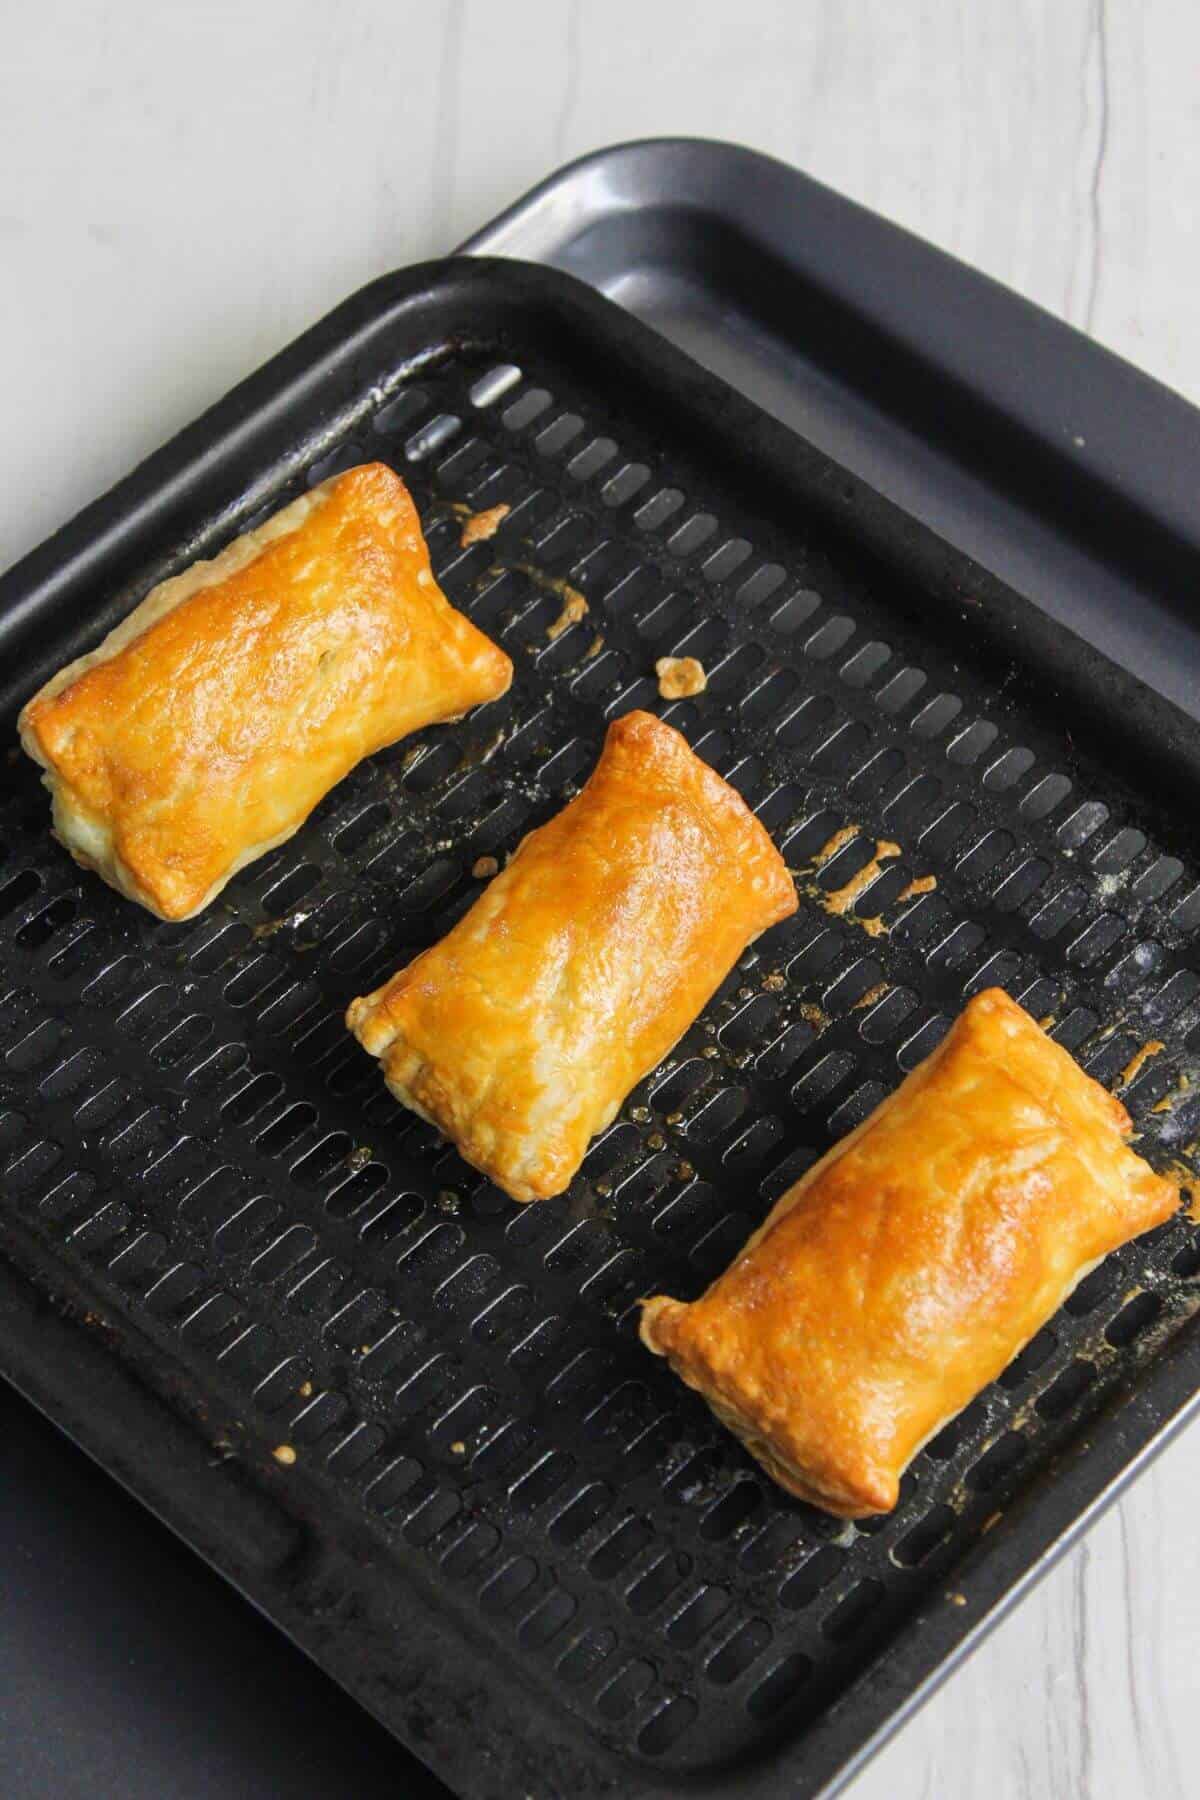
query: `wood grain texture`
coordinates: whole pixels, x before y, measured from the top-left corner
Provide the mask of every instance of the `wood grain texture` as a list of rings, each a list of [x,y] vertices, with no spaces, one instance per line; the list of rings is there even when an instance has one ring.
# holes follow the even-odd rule
[[[42,1],[7,8],[0,91],[6,155],[0,160],[0,343],[6,404],[0,430],[0,565],[17,556],[347,292],[384,269],[447,250],[555,164],[605,143],[645,134],[690,133],[739,140],[783,158],[920,233],[1081,327],[1192,399],[1200,401],[1200,340],[1192,321],[1200,248],[1197,170],[1200,10],[1181,0],[692,0],[520,0],[519,13],[478,0],[255,0],[166,7],[151,0]],[[1196,1791],[1188,1750],[1200,1636],[1200,1584],[1190,1572],[1200,1432],[1178,1442],[857,1782],[855,1800],[1180,1797]]]

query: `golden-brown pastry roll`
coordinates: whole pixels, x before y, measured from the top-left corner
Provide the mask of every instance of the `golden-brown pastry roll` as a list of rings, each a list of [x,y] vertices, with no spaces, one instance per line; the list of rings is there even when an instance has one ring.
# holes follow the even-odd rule
[[[469,1161],[519,1201],[550,1197],[568,1187],[593,1136],[609,1124],[629,1091],[675,1045],[751,940],[796,909],[795,886],[770,838],[736,792],[696,755],[677,731],[652,715],[634,711],[610,725],[601,757],[584,789],[562,812],[523,841],[506,868],[448,935],[374,993],[352,1003],[346,1021],[368,1052],[380,1059],[386,1083],[399,1100],[438,1127]]]
[[[940,1045],[876,1110],[786,1193],[728,1270],[691,1306],[660,1296],[644,1304],[641,1332],[784,1488],[838,1516],[854,1518],[892,1509],[904,1468],[920,1448],[1002,1370],[1105,1254],[1166,1218],[1178,1203],[1178,1191],[1126,1146],[1130,1120],[1121,1103],[1089,1077],[1001,990],[974,997]]]
[[[362,759],[410,732],[502,695],[512,679],[510,659],[447,602],[433,578],[416,510],[401,479],[377,462],[334,476],[228,546],[220,555],[158,585],[96,649],[61,670],[25,705],[19,722],[23,747],[46,771],[56,834],[77,861],[162,918],[180,920],[204,908],[236,871],[291,836],[325,794]]]

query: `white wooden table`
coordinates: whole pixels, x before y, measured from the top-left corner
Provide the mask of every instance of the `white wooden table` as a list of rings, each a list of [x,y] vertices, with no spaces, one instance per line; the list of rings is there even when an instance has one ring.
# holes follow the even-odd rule
[[[552,167],[600,145],[642,135],[693,134],[737,140],[777,155],[925,236],[1058,313],[1191,398],[1200,401],[1200,334],[1195,327],[1200,255],[1200,10],[1186,0],[535,0],[204,0],[0,0],[0,359],[0,566],[13,560],[332,304],[382,270],[446,251]],[[1200,1573],[1193,1553],[1200,1433],[1186,1434],[858,1781],[855,1800],[1182,1797],[1199,1791],[1189,1752],[1200,1645]]]

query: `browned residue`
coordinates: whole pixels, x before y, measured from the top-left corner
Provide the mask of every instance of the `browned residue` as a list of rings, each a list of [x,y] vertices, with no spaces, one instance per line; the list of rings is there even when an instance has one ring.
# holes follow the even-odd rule
[[[831,860],[838,852],[859,835],[859,827],[855,824],[848,824],[835,832],[813,856],[811,866],[818,870]]]
[[[477,858],[471,869],[472,877],[478,880],[488,879],[497,874],[499,867],[498,860],[492,856],[485,855]]]
[[[311,909],[298,909],[279,918],[266,921],[252,928],[252,936],[260,941],[273,936],[281,931],[297,927],[305,923],[311,916]]]
[[[1187,1199],[1185,1214],[1193,1223],[1200,1223],[1200,1183],[1194,1170],[1185,1163],[1176,1159],[1158,1171],[1164,1178],[1177,1185],[1184,1193]]]
[[[936,891],[938,884],[936,875],[929,874],[924,876],[918,877],[909,882],[897,897],[896,904]]]
[[[494,537],[500,525],[512,508],[503,503],[478,512],[473,512],[455,507],[455,512],[463,520],[460,541],[461,547],[465,549],[477,542],[485,541]]]
[[[1166,1113],[1172,1111],[1178,1100],[1188,1093],[1191,1087],[1191,1081],[1189,1075],[1181,1073],[1175,1087],[1165,1095],[1150,1109],[1152,1113]]]
[[[1089,1051],[1099,1047],[1108,1042],[1123,1025],[1125,1021],[1120,1017],[1109,1022],[1100,1028],[1089,1037],[1082,1048]]]
[[[604,647],[605,639],[603,633],[596,633],[591,641],[585,654],[585,660],[594,659]]]
[[[664,656],[656,660],[655,668],[660,696],[668,701],[693,697],[707,689],[707,676],[702,664],[695,657],[680,657]]]
[[[787,985],[785,976],[776,970],[764,976],[762,985],[765,990],[774,992],[783,991]]]
[[[1043,1031],[1049,1032],[1056,1022],[1056,1015],[1052,1013],[1047,1013],[1038,1019],[1037,1023]]]
[[[797,1009],[800,1018],[816,1031],[823,1031],[830,1022],[827,1014],[819,1007],[813,1003],[807,1002],[802,1002]]]
[[[872,885],[879,874],[881,863],[901,855],[900,846],[888,840],[876,840],[874,856],[857,874],[839,888],[828,891],[811,882],[803,884],[803,892],[829,913],[838,916],[851,915],[849,920],[873,939],[890,934],[890,927],[880,915],[860,917],[852,912],[858,898]],[[860,834],[860,826],[852,823],[838,829],[815,854],[807,867],[789,872],[802,876],[821,869]],[[914,893],[930,891],[929,882],[936,886],[936,877],[921,877],[900,895],[901,899]]]
[[[882,981],[872,987],[855,1003],[851,1010],[864,1010],[874,1005],[890,991],[890,983]]]
[[[588,603],[580,592],[563,584],[564,589],[562,610],[558,616],[546,629],[547,640],[555,641],[572,626],[579,622],[588,612]]]
[[[1165,1046],[1162,1041],[1152,1039],[1147,1041],[1140,1047],[1121,1072],[1118,1082],[1118,1088],[1124,1088],[1131,1084],[1141,1071],[1147,1061],[1162,1052]]]
[[[898,857],[901,853],[899,845],[887,840],[877,840],[874,855],[859,871],[840,887],[823,894],[822,903],[827,912],[840,916],[851,910],[860,896],[870,887],[880,875],[882,862]],[[882,921],[876,921],[883,930]]]
[[[497,577],[509,572],[523,574],[539,588],[558,597],[562,603],[562,610],[558,618],[546,630],[546,637],[553,641],[585,616],[589,609],[585,596],[563,578],[552,576],[531,563],[519,561],[507,566],[499,563],[493,564],[487,572],[489,577]]]

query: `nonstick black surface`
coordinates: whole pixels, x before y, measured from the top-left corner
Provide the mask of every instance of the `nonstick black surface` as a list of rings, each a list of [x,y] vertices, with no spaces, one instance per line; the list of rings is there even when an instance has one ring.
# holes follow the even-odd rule
[[[1196,756],[1180,716],[640,327],[562,277],[517,266],[445,264],[386,279],[358,296],[6,579],[0,682],[10,709],[149,586],[339,468],[381,457],[411,484],[446,593],[513,654],[518,676],[505,701],[399,745],[356,770],[290,843],[247,871],[195,922],[160,925],[78,870],[48,836],[48,805],[31,764],[13,756],[0,814],[0,1228],[13,1265],[0,1307],[0,1364],[465,1794],[667,1793],[688,1773],[730,1793],[812,1792],[899,1708],[1191,1394],[1199,1235],[1186,1215],[1107,1260],[998,1382],[916,1460],[893,1516],[846,1527],[782,1495],[635,1337],[636,1297],[654,1290],[692,1297],[726,1262],[784,1187],[930,1050],[971,991],[1002,984],[1110,1087],[1149,1042],[1162,1043],[1122,1090],[1152,1163],[1184,1168],[1199,1125],[1200,974],[1194,973]],[[800,875],[802,910],[749,952],[670,1060],[637,1089],[561,1200],[517,1208],[393,1101],[341,1022],[346,1003],[446,930],[478,893],[474,862],[505,853],[576,790],[595,760],[607,720],[637,705],[660,711],[747,797]],[[698,655],[710,681],[699,699],[667,705],[652,670],[664,653]],[[848,914],[823,906],[883,840],[901,847]],[[463,551],[460,511],[510,506],[497,537]],[[587,597],[587,617],[552,639],[566,583]],[[815,854],[846,824],[859,834],[821,868]]]

